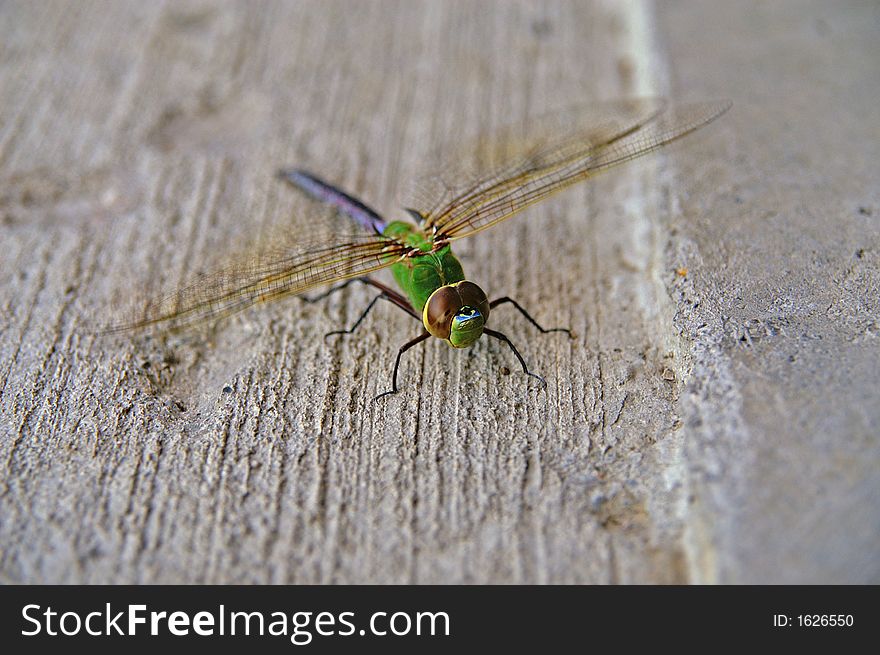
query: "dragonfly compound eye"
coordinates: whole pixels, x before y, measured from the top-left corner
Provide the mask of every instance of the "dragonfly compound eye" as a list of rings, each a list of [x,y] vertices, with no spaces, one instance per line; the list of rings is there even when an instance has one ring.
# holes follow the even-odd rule
[[[428,332],[434,336],[445,340],[449,338],[451,331],[453,318],[463,304],[457,290],[451,285],[441,287],[432,293],[425,305],[423,315],[423,322]]]
[[[448,342],[455,347],[460,348],[471,346],[480,337],[489,314],[489,303],[485,293],[475,284],[465,280],[458,283],[441,287],[432,294],[425,305],[423,316],[423,322],[429,333]]]
[[[485,318],[478,309],[468,306],[464,306],[453,318],[451,332],[448,340],[450,344],[457,348],[470,347],[482,334],[485,323]]]
[[[460,295],[463,306],[469,306],[475,308],[484,318],[484,320],[488,319],[489,311],[489,302],[487,296],[479,286],[472,282],[464,280],[455,285]]]

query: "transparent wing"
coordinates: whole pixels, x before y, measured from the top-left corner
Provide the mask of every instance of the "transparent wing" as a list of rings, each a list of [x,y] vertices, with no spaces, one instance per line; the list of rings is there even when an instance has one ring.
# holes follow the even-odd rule
[[[222,318],[256,304],[298,294],[318,286],[366,274],[389,266],[406,256],[411,248],[395,240],[376,235],[364,235],[346,236],[344,242],[327,245],[310,246],[304,245],[284,253],[231,266],[197,278],[190,284],[174,292],[149,300],[129,319],[100,331],[107,333],[140,329],[153,326],[166,330],[177,330]]]
[[[568,146],[582,149],[585,143],[607,142],[630,130],[646,123],[663,111],[667,102],[661,98],[640,98],[628,100],[580,105],[529,117],[520,123],[464,138],[454,135],[439,140],[442,144],[423,161],[443,162],[443,167],[415,178],[403,188],[399,198],[403,206],[418,208],[424,216],[439,216],[458,202],[471,200],[492,181],[507,179],[527,168],[552,144],[557,150]]]
[[[468,236],[492,226],[559,191],[609,168],[640,157],[684,136],[712,121],[729,109],[730,103],[726,101],[683,105],[666,109],[663,100],[641,99],[609,103],[586,109],[579,119],[571,112],[537,121],[537,126],[525,128],[536,136],[524,138],[525,148],[512,155],[508,163],[502,163],[489,175],[462,184],[448,183],[445,188],[454,189],[444,201],[425,213],[424,227],[435,234],[435,239],[452,241]]]

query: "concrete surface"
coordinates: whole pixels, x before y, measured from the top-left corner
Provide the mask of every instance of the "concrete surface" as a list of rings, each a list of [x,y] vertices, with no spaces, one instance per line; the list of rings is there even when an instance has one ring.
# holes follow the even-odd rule
[[[875,3],[728,3],[695,3],[233,3],[5,3],[0,11],[0,526],[0,580],[7,582],[379,582],[383,583],[880,582],[880,190],[876,167],[880,157],[880,10]],[[550,108],[592,99],[654,94],[690,99],[730,97],[735,109],[680,145],[555,198],[457,248],[468,273],[493,296],[514,295],[545,325],[571,325],[578,337],[540,336],[511,310],[493,313],[493,326],[508,333],[549,386],[544,393],[528,383],[500,343],[481,343],[465,353],[428,343],[404,360],[401,396],[377,404],[398,345],[415,334],[410,319],[388,307],[378,308],[355,338],[322,341],[323,332],[352,322],[371,297],[355,288],[314,306],[295,299],[250,310],[206,331],[182,336],[97,338],[84,329],[128,301],[228,261],[257,235],[284,228],[294,237],[323,216],[271,177],[278,165],[306,164],[391,214],[403,187],[427,169],[435,148]]]

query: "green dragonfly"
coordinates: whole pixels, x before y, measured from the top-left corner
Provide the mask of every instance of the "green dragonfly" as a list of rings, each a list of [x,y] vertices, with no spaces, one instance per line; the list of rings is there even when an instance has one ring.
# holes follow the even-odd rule
[[[150,301],[136,320],[112,329],[134,329],[153,326],[177,330],[221,318],[256,304],[303,293],[325,285],[340,283],[311,302],[358,281],[379,291],[351,328],[328,334],[353,334],[379,299],[391,302],[421,323],[421,333],[399,347],[391,378],[391,389],[376,397],[398,393],[398,372],[404,352],[433,336],[456,348],[467,348],[484,335],[506,342],[526,374],[547,385],[541,377],[531,371],[515,346],[504,333],[486,327],[490,312],[503,303],[513,305],[539,332],[571,332],[564,328],[544,329],[517,301],[505,296],[490,301],[483,289],[465,277],[461,264],[452,252],[450,243],[492,227],[555,193],[596,174],[656,150],[708,124],[730,108],[728,101],[672,105],[661,99],[633,99],[581,107],[541,117],[488,141],[488,147],[520,141],[520,147],[509,148],[487,174],[445,184],[443,193],[431,208],[405,209],[413,221],[387,221],[363,202],[315,175],[300,169],[283,169],[277,176],[361,226],[358,235],[337,236],[324,243],[294,246],[274,257],[255,256],[248,263],[220,270],[170,294]],[[368,276],[389,266],[399,291]]]

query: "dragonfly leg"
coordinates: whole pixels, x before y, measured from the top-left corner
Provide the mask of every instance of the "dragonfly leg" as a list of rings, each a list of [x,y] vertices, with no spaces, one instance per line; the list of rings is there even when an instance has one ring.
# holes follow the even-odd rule
[[[385,298],[413,317],[421,323],[422,319],[418,312],[414,309],[409,301],[401,294],[390,287],[377,281],[367,277],[357,278],[357,279],[382,291]]]
[[[313,304],[325,299],[333,294],[346,288],[356,282],[362,281],[362,278],[353,278],[339,284],[331,287],[326,291],[318,295],[310,297],[308,296],[300,296],[302,300],[310,304]]]
[[[323,338],[326,338],[334,335],[353,334],[369,313],[378,300],[383,299],[397,305],[396,299],[389,296],[384,292],[383,292],[375,296],[360,316],[354,323],[351,328],[347,329],[337,330],[326,333]]]
[[[329,332],[324,335],[325,339],[331,336],[335,335],[350,334],[354,333],[361,323],[369,313],[378,300],[387,297],[382,293],[380,293],[372,299],[372,300],[360,316],[349,329],[336,330]]]
[[[378,394],[374,399],[374,401],[386,396],[398,393],[397,378],[400,363],[402,355],[409,349],[425,340],[431,336],[426,330],[423,333],[401,346],[398,352],[393,370],[392,381],[392,390]]]
[[[539,380],[542,384],[542,388],[546,388],[546,380],[542,377],[529,371],[529,370],[523,358],[514,345],[507,336],[500,332],[485,328],[484,328],[483,333],[489,336],[507,343],[510,348],[517,358],[521,365],[524,373]]]
[[[490,304],[490,309],[502,304],[509,303],[513,305],[524,317],[542,333],[559,332],[565,332],[569,337],[573,337],[572,331],[567,328],[543,328],[524,308],[511,298],[505,296],[492,301]]]
[[[301,296],[305,302],[312,304],[324,299],[354,283],[361,283],[379,289],[388,300],[421,322],[421,318],[404,296],[388,286],[369,277],[359,277],[353,278],[334,286],[319,295],[312,297]]]

